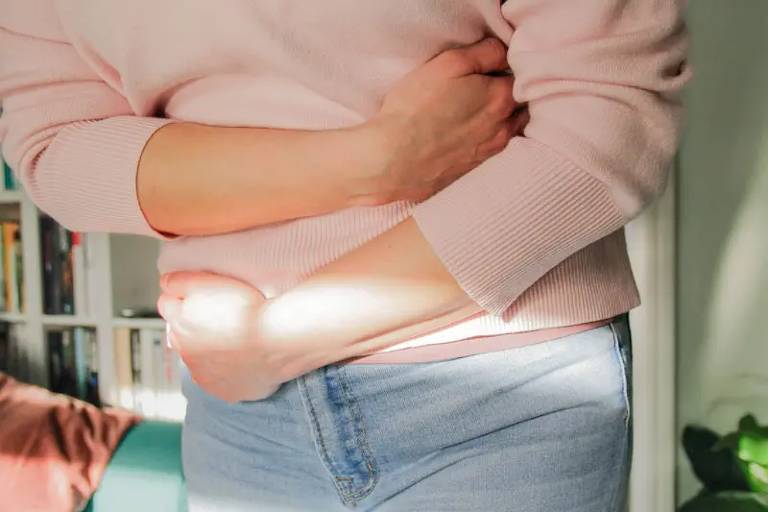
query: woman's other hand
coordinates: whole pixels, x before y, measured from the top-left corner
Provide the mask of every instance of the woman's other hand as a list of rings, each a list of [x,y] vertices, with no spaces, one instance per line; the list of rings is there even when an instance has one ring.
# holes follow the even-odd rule
[[[373,202],[377,204],[400,200],[424,200],[505,148],[510,139],[521,132],[528,120],[527,111],[513,100],[513,78],[511,74],[497,74],[508,69],[505,45],[500,39],[489,37],[471,45],[444,51],[402,78],[385,97],[380,113],[370,121],[385,132],[389,151],[387,164],[375,183],[377,192]]]
[[[161,295],[158,301],[158,310],[169,325],[169,336],[172,348],[178,352],[196,383],[208,393],[228,402],[263,399],[275,392],[283,382],[275,372],[280,367],[272,361],[273,353],[257,340],[253,328],[256,311],[266,300],[256,288],[236,279],[212,273],[183,271],[164,274],[161,279]]]

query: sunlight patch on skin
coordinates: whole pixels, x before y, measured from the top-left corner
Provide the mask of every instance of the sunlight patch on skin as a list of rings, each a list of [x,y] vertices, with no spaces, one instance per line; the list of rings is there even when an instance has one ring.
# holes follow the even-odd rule
[[[397,322],[409,311],[428,311],[432,305],[440,303],[443,291],[438,289],[431,283],[415,279],[374,278],[367,275],[365,280],[359,277],[351,282],[341,276],[334,282],[330,276],[321,283],[306,284],[268,302],[260,309],[258,317],[258,330],[268,338],[281,339],[295,339],[309,336],[317,332],[333,332],[342,336],[346,333],[351,333],[351,339],[357,336],[360,330],[359,319],[350,322],[350,314],[375,315],[375,322],[385,326],[389,320]]]
[[[339,311],[349,310],[351,305],[357,305],[366,304],[366,308],[387,308],[387,303],[383,294],[378,294],[366,289],[357,289],[347,286],[325,286],[297,291],[292,291],[290,296],[286,296],[268,305],[263,312],[261,319],[262,326],[270,332],[279,332],[284,335],[299,334],[305,331],[308,326],[344,327],[338,324],[340,316]]]
[[[203,288],[192,291],[184,300],[181,312],[181,321],[186,325],[194,329],[197,334],[219,335],[225,337],[241,334],[247,332],[251,320],[250,316],[254,303],[252,295],[234,287],[230,289],[218,287],[214,288]]]

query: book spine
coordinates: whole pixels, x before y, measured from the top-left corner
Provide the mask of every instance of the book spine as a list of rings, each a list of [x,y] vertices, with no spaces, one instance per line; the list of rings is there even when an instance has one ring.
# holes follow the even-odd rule
[[[62,370],[63,377],[62,388],[62,392],[72,396],[78,396],[76,370],[76,364],[74,340],[72,328],[68,328],[61,331],[62,349]]]
[[[141,356],[140,333],[138,329],[131,329],[130,334],[131,364],[131,380],[134,408],[137,412],[143,412],[144,404],[142,399],[143,395],[142,393],[141,378],[142,371],[141,362]]]
[[[94,405],[101,406],[101,401],[99,391],[98,341],[95,329],[88,329],[86,332],[86,348],[87,370],[86,393],[86,400]]]
[[[59,309],[62,314],[74,314],[74,301],[71,250],[71,233],[62,226],[56,223],[57,231],[57,258],[59,263],[59,267],[60,301]]]
[[[131,361],[130,332],[130,328],[115,328],[114,340],[115,373],[119,406],[128,409],[133,409],[134,405],[133,400]]]
[[[58,313],[57,289],[58,289],[55,260],[54,256],[53,235],[53,220],[46,215],[41,215],[39,223],[40,229],[41,263],[43,271],[43,310],[45,314],[54,314]]]
[[[163,332],[158,335],[158,331],[151,331],[152,336],[153,386],[156,397],[156,405],[155,412],[157,416],[162,417],[165,410],[167,410],[166,403],[166,399],[168,392],[165,379],[164,358],[165,342]]]
[[[15,272],[15,280],[14,284],[16,288],[16,295],[18,299],[19,311],[23,312],[27,310],[26,305],[26,299],[24,291],[23,252],[23,247],[21,237],[21,232],[20,225],[17,224],[15,229],[14,242]]]
[[[72,248],[71,252],[72,256],[73,290],[74,298],[74,310],[77,315],[88,316],[91,312],[88,307],[86,266],[83,240],[84,236],[80,233],[72,232]]]
[[[86,308],[89,314],[96,314],[99,310],[100,304],[96,303],[99,296],[98,283],[96,279],[91,278],[94,268],[93,255],[97,253],[95,246],[98,242],[96,238],[86,234],[80,236],[80,243],[82,250],[85,271],[84,272],[85,289],[86,289],[85,295],[87,304]]]
[[[4,290],[6,306],[6,310],[11,311],[18,311],[17,306],[17,302],[15,280],[15,268],[16,260],[14,256],[14,251],[13,247],[14,241],[14,222],[4,222],[2,225],[2,236],[4,248],[3,254]]]
[[[58,392],[62,389],[63,373],[63,356],[61,332],[53,330],[49,330],[46,334],[48,353],[48,368],[49,386],[52,391]]]
[[[20,298],[18,292],[17,282],[19,269],[18,266],[18,260],[16,255],[18,250],[17,243],[18,224],[14,222],[6,223],[7,229],[7,251],[9,263],[9,273],[7,287],[9,291],[11,311],[17,312],[20,311]]]
[[[155,366],[159,366],[154,362],[154,342],[153,331],[150,329],[141,329],[139,335],[140,339],[141,375],[141,384],[143,408],[144,415],[151,417],[155,416],[157,412],[157,386],[155,380]]]
[[[86,329],[81,327],[74,327],[74,345],[75,367],[77,390],[77,396],[82,399],[86,399],[86,392],[88,372],[87,363],[87,350]]]
[[[0,372],[12,374],[12,370],[10,364],[11,346],[10,348],[11,341],[10,334],[11,326],[10,322],[0,321]]]
[[[2,234],[4,223],[0,223],[0,265],[2,265],[2,269],[0,269],[0,309],[4,311],[8,311],[8,304],[6,299],[5,284],[7,277],[7,273],[5,263],[5,258],[6,246],[4,238]]]

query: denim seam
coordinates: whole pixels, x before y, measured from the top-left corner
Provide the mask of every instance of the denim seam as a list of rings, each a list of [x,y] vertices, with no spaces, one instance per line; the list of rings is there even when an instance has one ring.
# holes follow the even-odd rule
[[[629,453],[628,449],[631,407],[628,394],[628,380],[627,365],[624,360],[621,348],[621,336],[616,329],[615,320],[609,323],[613,338],[613,352],[620,369],[622,385],[622,394],[625,406],[624,423],[624,427],[621,434],[621,448],[619,454],[619,460],[620,464],[629,464],[627,458]],[[622,492],[625,487],[625,481],[629,476],[622,474],[615,485],[610,502],[610,511],[621,512],[617,509]]]
[[[613,351],[621,372],[622,390],[622,395],[624,402],[625,409],[624,418],[625,427],[628,429],[631,412],[631,407],[628,388],[629,385],[628,380],[627,363],[624,359],[624,355],[622,351],[621,342],[621,336],[616,329],[615,322],[610,322],[609,326],[611,329],[613,337]]]
[[[375,459],[372,455],[367,441],[367,435],[363,418],[357,405],[357,401],[352,392],[342,367],[337,367],[337,374],[343,393],[343,397],[345,404],[348,408],[353,416],[356,428],[354,430],[355,441],[363,456],[364,461],[369,474],[369,481],[367,485],[360,490],[347,493],[355,499],[358,500],[370,494],[378,482],[379,478],[379,474],[375,463]]]
[[[349,481],[354,479],[350,477],[339,476],[335,473],[334,466],[328,454],[328,450],[323,436],[317,415],[316,409],[308,391],[305,381],[306,376],[302,376],[298,379],[300,383],[299,389],[303,391],[302,395],[307,403],[310,420],[313,426],[320,449],[320,454],[325,465],[333,479],[337,490],[343,503],[355,505],[356,501],[370,494],[378,481],[378,471],[372,462],[373,458],[369,451],[366,439],[362,438],[356,429],[354,429],[354,436],[356,444],[362,453],[364,462],[369,473],[369,483],[359,491],[350,489]],[[351,395],[345,378],[337,371],[342,390],[342,397],[345,406],[352,414],[355,424],[359,425],[365,437],[364,424],[355,404],[350,401]]]
[[[307,405],[310,420],[315,434],[315,438],[320,448],[320,455],[330,475],[333,476],[335,481],[339,482],[338,477],[334,474],[333,465],[328,455],[328,451],[323,437],[322,432],[317,416],[316,410],[306,384],[306,376],[301,376],[298,378],[300,394]],[[334,485],[343,502],[347,502],[347,491],[338,487],[338,485]]]

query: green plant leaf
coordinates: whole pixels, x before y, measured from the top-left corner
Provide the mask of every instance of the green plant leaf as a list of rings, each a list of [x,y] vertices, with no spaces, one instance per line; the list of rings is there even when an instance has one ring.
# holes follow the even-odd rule
[[[754,492],[762,493],[768,496],[768,468],[759,464],[752,462],[744,462],[745,477],[751,490]]]
[[[732,432],[725,435],[716,442],[711,448],[712,451],[728,450],[732,451],[735,455],[739,449],[739,441],[741,436],[741,432]]]
[[[751,414],[747,414],[741,418],[738,425],[738,430],[743,431],[748,431],[755,430],[760,428],[754,415]]]
[[[740,419],[738,431],[740,432],[750,434],[757,438],[768,439],[768,425],[759,425],[756,419],[753,415],[749,414]]]
[[[723,437],[716,445],[713,449],[727,448],[733,450],[740,459],[750,462],[755,462],[764,466],[768,466],[768,426],[760,426],[753,415],[748,414],[740,419],[739,424],[738,431],[730,433]]]
[[[756,494],[747,492],[730,491],[713,494],[705,492],[701,493],[684,504],[679,508],[679,512],[768,512],[768,498],[760,496]]]
[[[739,439],[738,446],[737,456],[744,461],[753,462],[764,466],[768,466],[768,437],[762,437],[758,434],[750,432],[741,435]]]
[[[735,452],[729,449],[712,450],[721,438],[718,434],[707,428],[689,425],[684,429],[682,442],[694,473],[708,490],[714,492],[728,490],[739,490],[748,491],[750,488],[744,474],[742,463],[736,456]]]

